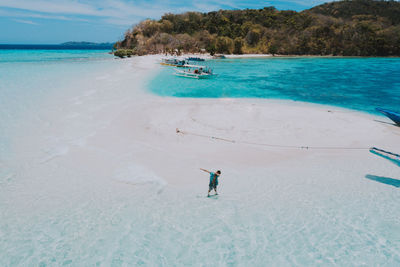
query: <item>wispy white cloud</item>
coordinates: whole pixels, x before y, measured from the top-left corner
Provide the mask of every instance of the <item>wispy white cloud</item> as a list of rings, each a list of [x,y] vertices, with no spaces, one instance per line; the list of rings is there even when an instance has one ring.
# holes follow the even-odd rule
[[[259,0],[250,1],[238,0],[204,0],[200,1],[164,0],[155,0],[151,1],[139,0],[61,0],[0,0],[0,8],[6,9],[7,16],[12,17],[13,12],[15,17],[68,20],[95,22],[109,23],[115,25],[124,25],[129,26],[144,18],[160,18],[164,13],[171,12],[199,11],[204,12],[226,8],[235,9],[249,7],[257,7],[270,6],[282,1],[272,1],[268,2]],[[313,5],[324,2],[326,0],[286,0],[284,3],[298,5]]]
[[[39,25],[39,24],[29,20],[15,19],[12,20],[19,23],[34,25]]]
[[[196,8],[193,10],[201,12],[207,12],[219,10],[221,7],[221,6],[213,4],[208,4],[200,2],[196,2],[193,7]]]
[[[55,15],[38,13],[27,11],[11,10],[13,11],[7,10],[9,11],[2,10],[0,7],[0,16],[4,17],[23,18],[31,18],[44,19],[61,20],[72,21],[70,20],[79,21],[88,21],[88,19],[86,19],[79,17],[75,17],[60,15]]]
[[[218,7],[219,10],[222,7],[227,7],[232,9],[236,9],[240,8],[240,2],[242,1],[236,1],[228,0],[224,1],[219,0],[216,0],[212,1],[207,1],[202,3],[205,5],[212,5]],[[214,9],[213,9],[211,10],[216,10]]]
[[[102,22],[109,24],[123,26],[132,26],[134,23],[129,19],[113,18],[107,18],[102,20]]]
[[[56,14],[77,15],[90,16],[109,17],[132,16],[148,16],[150,17],[159,15],[163,11],[158,9],[159,5],[154,7],[150,6],[146,7],[145,5],[140,6],[130,2],[126,2],[119,0],[107,0],[95,2],[83,1],[50,0],[38,0],[34,1],[28,0],[0,0],[0,7],[12,8],[16,9],[32,11],[45,13]]]
[[[144,18],[157,18],[167,11],[174,11],[166,5],[157,2],[152,4],[144,3],[127,2],[120,0],[89,1],[85,0],[78,1],[56,0],[38,0],[34,1],[28,0],[0,0],[0,8],[7,9],[7,11],[1,13],[12,13],[5,16],[12,16],[13,13],[20,12],[16,15],[21,18],[24,14],[28,17],[32,17],[67,20],[80,20],[84,19],[88,20],[92,20],[100,18],[110,23],[130,25]]]
[[[40,12],[49,13],[70,14],[92,15],[96,14],[96,10],[90,5],[76,1],[54,0],[56,1],[42,0],[37,0],[33,1],[29,0],[0,0],[0,6],[3,7],[25,10]]]
[[[336,0],[286,0],[284,1],[277,0],[273,1],[269,1],[263,3],[266,3],[263,5],[268,6],[275,6],[284,5],[288,7],[285,9],[292,9],[289,7],[298,6],[296,7],[301,6],[305,8],[310,8],[314,6],[328,2],[334,1]]]

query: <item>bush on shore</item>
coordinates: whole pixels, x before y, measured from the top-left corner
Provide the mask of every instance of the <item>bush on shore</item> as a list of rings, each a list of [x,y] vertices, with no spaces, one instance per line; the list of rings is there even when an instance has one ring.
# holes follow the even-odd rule
[[[114,52],[114,56],[121,58],[130,57],[136,54],[134,50],[132,49],[119,49]]]

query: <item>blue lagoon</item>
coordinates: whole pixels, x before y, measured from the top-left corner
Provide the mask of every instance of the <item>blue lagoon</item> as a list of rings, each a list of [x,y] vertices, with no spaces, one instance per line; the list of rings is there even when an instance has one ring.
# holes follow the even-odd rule
[[[207,65],[211,66],[218,75],[217,79],[194,82],[169,75],[174,71],[169,68],[163,68],[160,74],[149,85],[152,92],[163,96],[213,98],[223,97],[244,98],[263,98],[282,99],[332,105],[369,112],[375,112],[375,107],[385,107],[389,109],[399,110],[400,96],[400,58],[342,58],[308,57],[270,58],[253,58],[214,60],[207,61]]]

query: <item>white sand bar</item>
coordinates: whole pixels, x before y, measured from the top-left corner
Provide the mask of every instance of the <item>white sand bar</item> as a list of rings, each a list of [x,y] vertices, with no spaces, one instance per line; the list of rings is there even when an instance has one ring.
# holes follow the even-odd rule
[[[13,147],[15,154],[4,165],[11,171],[1,185],[0,265],[55,265],[70,264],[74,266],[135,266],[141,264],[152,266],[294,266],[337,265],[341,266],[378,265],[400,265],[400,181],[400,167],[363,149],[356,150],[286,148],[246,144],[242,142],[291,146],[365,148],[374,146],[400,153],[400,129],[384,118],[335,107],[294,102],[259,99],[195,99],[158,97],[146,91],[145,85],[158,68],[156,55],[120,61],[120,67],[110,72],[79,80],[79,86],[62,90],[32,116],[38,121],[26,131],[15,137]],[[218,198],[206,198],[209,177],[198,169],[222,170]],[[176,127],[187,132],[233,140],[237,143],[191,135],[176,134]]]

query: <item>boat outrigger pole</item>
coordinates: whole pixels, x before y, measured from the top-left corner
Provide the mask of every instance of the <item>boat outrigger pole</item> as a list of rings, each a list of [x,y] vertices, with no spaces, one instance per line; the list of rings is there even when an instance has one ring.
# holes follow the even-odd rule
[[[370,152],[381,157],[391,161],[391,162],[396,164],[400,166],[400,154],[398,154],[381,149],[374,147],[373,146],[370,150]]]

